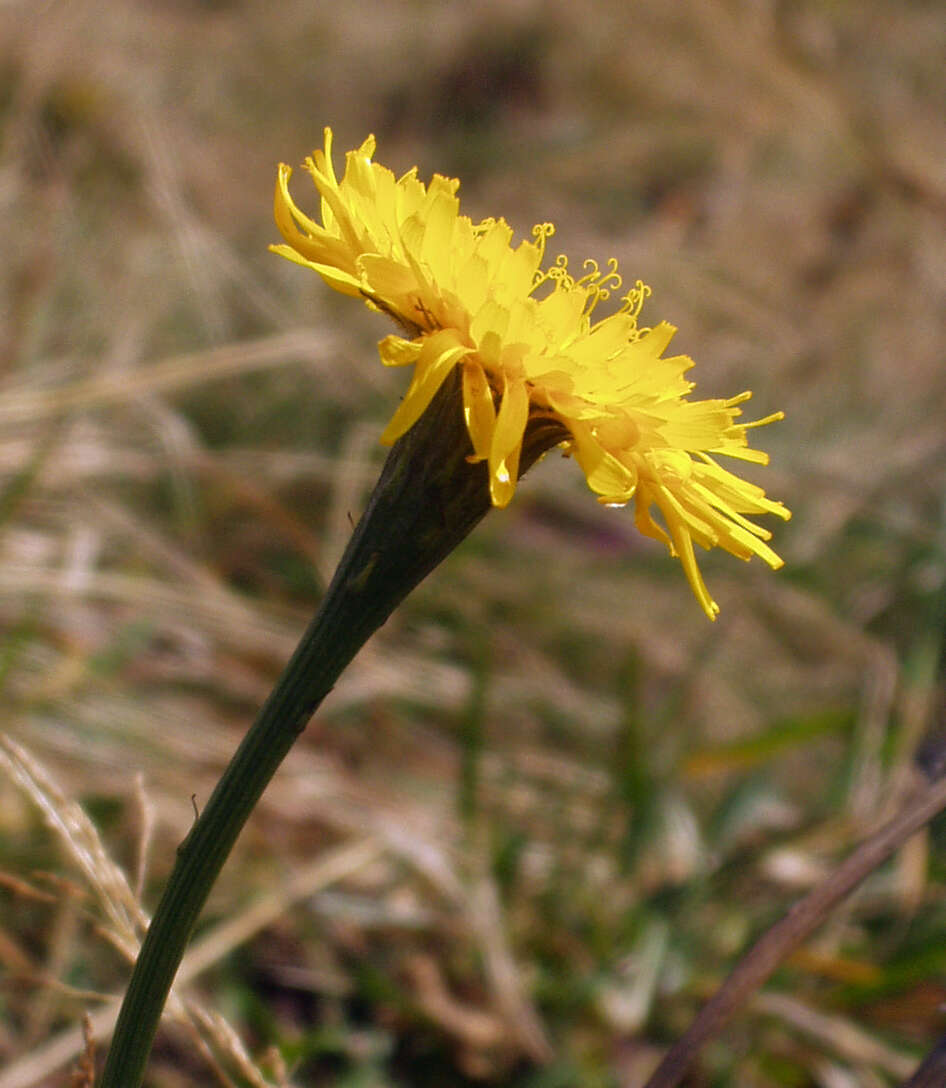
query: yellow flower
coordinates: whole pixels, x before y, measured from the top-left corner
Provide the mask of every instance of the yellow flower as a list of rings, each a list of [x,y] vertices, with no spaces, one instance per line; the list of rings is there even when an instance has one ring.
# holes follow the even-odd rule
[[[697,568],[693,545],[720,547],[745,560],[757,555],[775,569],[783,562],[766,543],[772,534],[744,516],[768,513],[787,519],[790,511],[717,463],[716,454],[765,465],[768,455],[748,447],[747,430],[783,417],[779,412],[752,423],[736,423],[749,392],[726,400],[687,401],[694,384],[683,377],[693,362],[686,356],[662,357],[675,330],[668,322],[641,329],[636,321],[649,290],[639,281],[609,316],[593,321],[595,308],[622,284],[613,259],[605,273],[588,261],[580,278],[570,275],[564,256],[543,270],[546,240],[555,232],[551,224],[536,226],[531,239],[512,246],[512,229],[500,218],[475,223],[459,213],[458,181],[435,174],[426,187],[412,170],[400,178],[373,161],[374,137],[347,154],[344,178],[337,179],[332,162],[332,132],[326,127],[324,146],[304,163],[321,197],[321,225],[302,213],[289,194],[290,167],[280,165],[275,196],[275,220],[287,244],[271,247],[273,251],[318,272],[333,289],[362,299],[397,322],[403,335],[387,335],[378,345],[384,365],[415,367],[407,392],[381,438],[390,445],[419,419],[453,368],[461,369],[464,414],[475,461],[487,461],[492,504],[505,507],[515,492],[524,437],[538,425],[555,426],[554,441],[581,466],[589,486],[603,504],[623,505],[633,498],[640,532],[664,541],[681,562],[696,596],[710,619],[719,612]],[[650,516],[655,505],[662,515],[663,527]]]

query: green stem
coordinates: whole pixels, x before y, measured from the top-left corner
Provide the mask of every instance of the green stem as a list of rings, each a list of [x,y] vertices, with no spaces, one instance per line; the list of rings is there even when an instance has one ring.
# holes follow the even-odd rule
[[[116,1026],[100,1088],[138,1088],[169,990],[202,907],[242,828],[277,768],[345,667],[406,594],[464,538],[490,507],[486,466],[466,462],[470,449],[460,405],[459,378],[449,379],[416,425],[392,447],[378,482],[314,620],[179,850],[176,862],[143,943]],[[538,457],[541,443],[533,443]]]

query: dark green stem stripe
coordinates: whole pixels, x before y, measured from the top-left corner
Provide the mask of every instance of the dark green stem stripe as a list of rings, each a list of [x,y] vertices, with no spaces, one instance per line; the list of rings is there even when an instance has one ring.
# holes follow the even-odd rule
[[[127,1088],[139,1084],[166,997],[203,905],[246,820],[309,717],[360,645],[339,637],[337,609],[326,606],[315,618],[255,723],[239,747],[192,830],[178,850],[178,858],[144,942],[117,1023],[102,1082],[102,1087]]]

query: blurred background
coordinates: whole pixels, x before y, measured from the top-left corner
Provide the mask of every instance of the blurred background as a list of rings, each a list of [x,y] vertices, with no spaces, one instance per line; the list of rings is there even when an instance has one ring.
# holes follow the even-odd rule
[[[636,535],[631,514],[597,506],[575,465],[552,453],[380,630],[324,705],[264,797],[205,911],[184,990],[191,1000],[158,1041],[149,1085],[638,1086],[749,943],[903,800],[942,727],[946,438],[946,22],[939,0],[731,0],[309,4],[304,2],[4,2],[0,8],[0,764],[0,1072],[2,1088],[65,1084],[81,1017],[124,989],[134,895],[152,909],[179,842],[311,617],[384,457],[376,439],[406,380],[377,363],[385,322],[269,252],[276,163],[298,163],[335,128],[337,158],[374,131],[382,164],[458,176],[466,214],[505,216],[522,238],[537,221],[558,224],[548,255],[619,259],[624,278],[653,286],[642,320],[679,326],[673,349],[693,356],[698,397],[754,392],[747,419],[785,409],[786,421],[755,433],[773,464],[749,473],[795,512],[787,527],[771,519],[783,572],[713,554],[701,563],[723,615],[710,625],[665,549]],[[946,828],[933,826],[876,875],[783,968],[703,1057],[691,1085],[874,1087],[899,1083],[945,1026]],[[296,200],[315,211],[314,192],[297,171]]]

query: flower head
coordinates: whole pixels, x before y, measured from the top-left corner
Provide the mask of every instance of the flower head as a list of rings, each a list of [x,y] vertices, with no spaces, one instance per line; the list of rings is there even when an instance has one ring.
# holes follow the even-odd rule
[[[639,531],[663,541],[681,561],[695,595],[711,619],[719,612],[697,568],[693,545],[720,547],[745,560],[757,554],[775,569],[783,562],[766,543],[772,535],[745,516],[769,513],[788,519],[788,509],[716,462],[717,454],[765,465],[768,455],[748,447],[748,429],[782,418],[779,412],[752,423],[737,423],[749,392],[724,400],[687,401],[694,384],[683,376],[693,364],[687,356],[663,357],[675,329],[665,321],[645,329],[636,320],[649,290],[639,280],[613,312],[595,321],[595,311],[622,283],[614,260],[605,273],[591,260],[575,278],[562,255],[543,269],[546,241],[555,231],[550,223],[534,227],[531,238],[513,246],[513,231],[502,218],[474,222],[459,213],[458,181],[435,174],[427,186],[411,171],[400,178],[373,161],[374,137],[346,155],[345,174],[339,181],[332,162],[332,132],[326,127],[324,146],[304,162],[321,197],[321,224],[302,213],[289,194],[290,167],[280,165],[275,196],[275,219],[286,243],[272,250],[319,273],[331,287],[391,316],[401,330],[379,342],[382,363],[415,368],[407,392],[381,437],[392,444],[422,416],[449,373],[460,370],[465,421],[475,462],[487,462],[492,505],[507,506],[516,488],[524,446],[536,432],[576,460],[600,503],[623,505],[633,499]],[[663,525],[651,516],[656,506]]]

